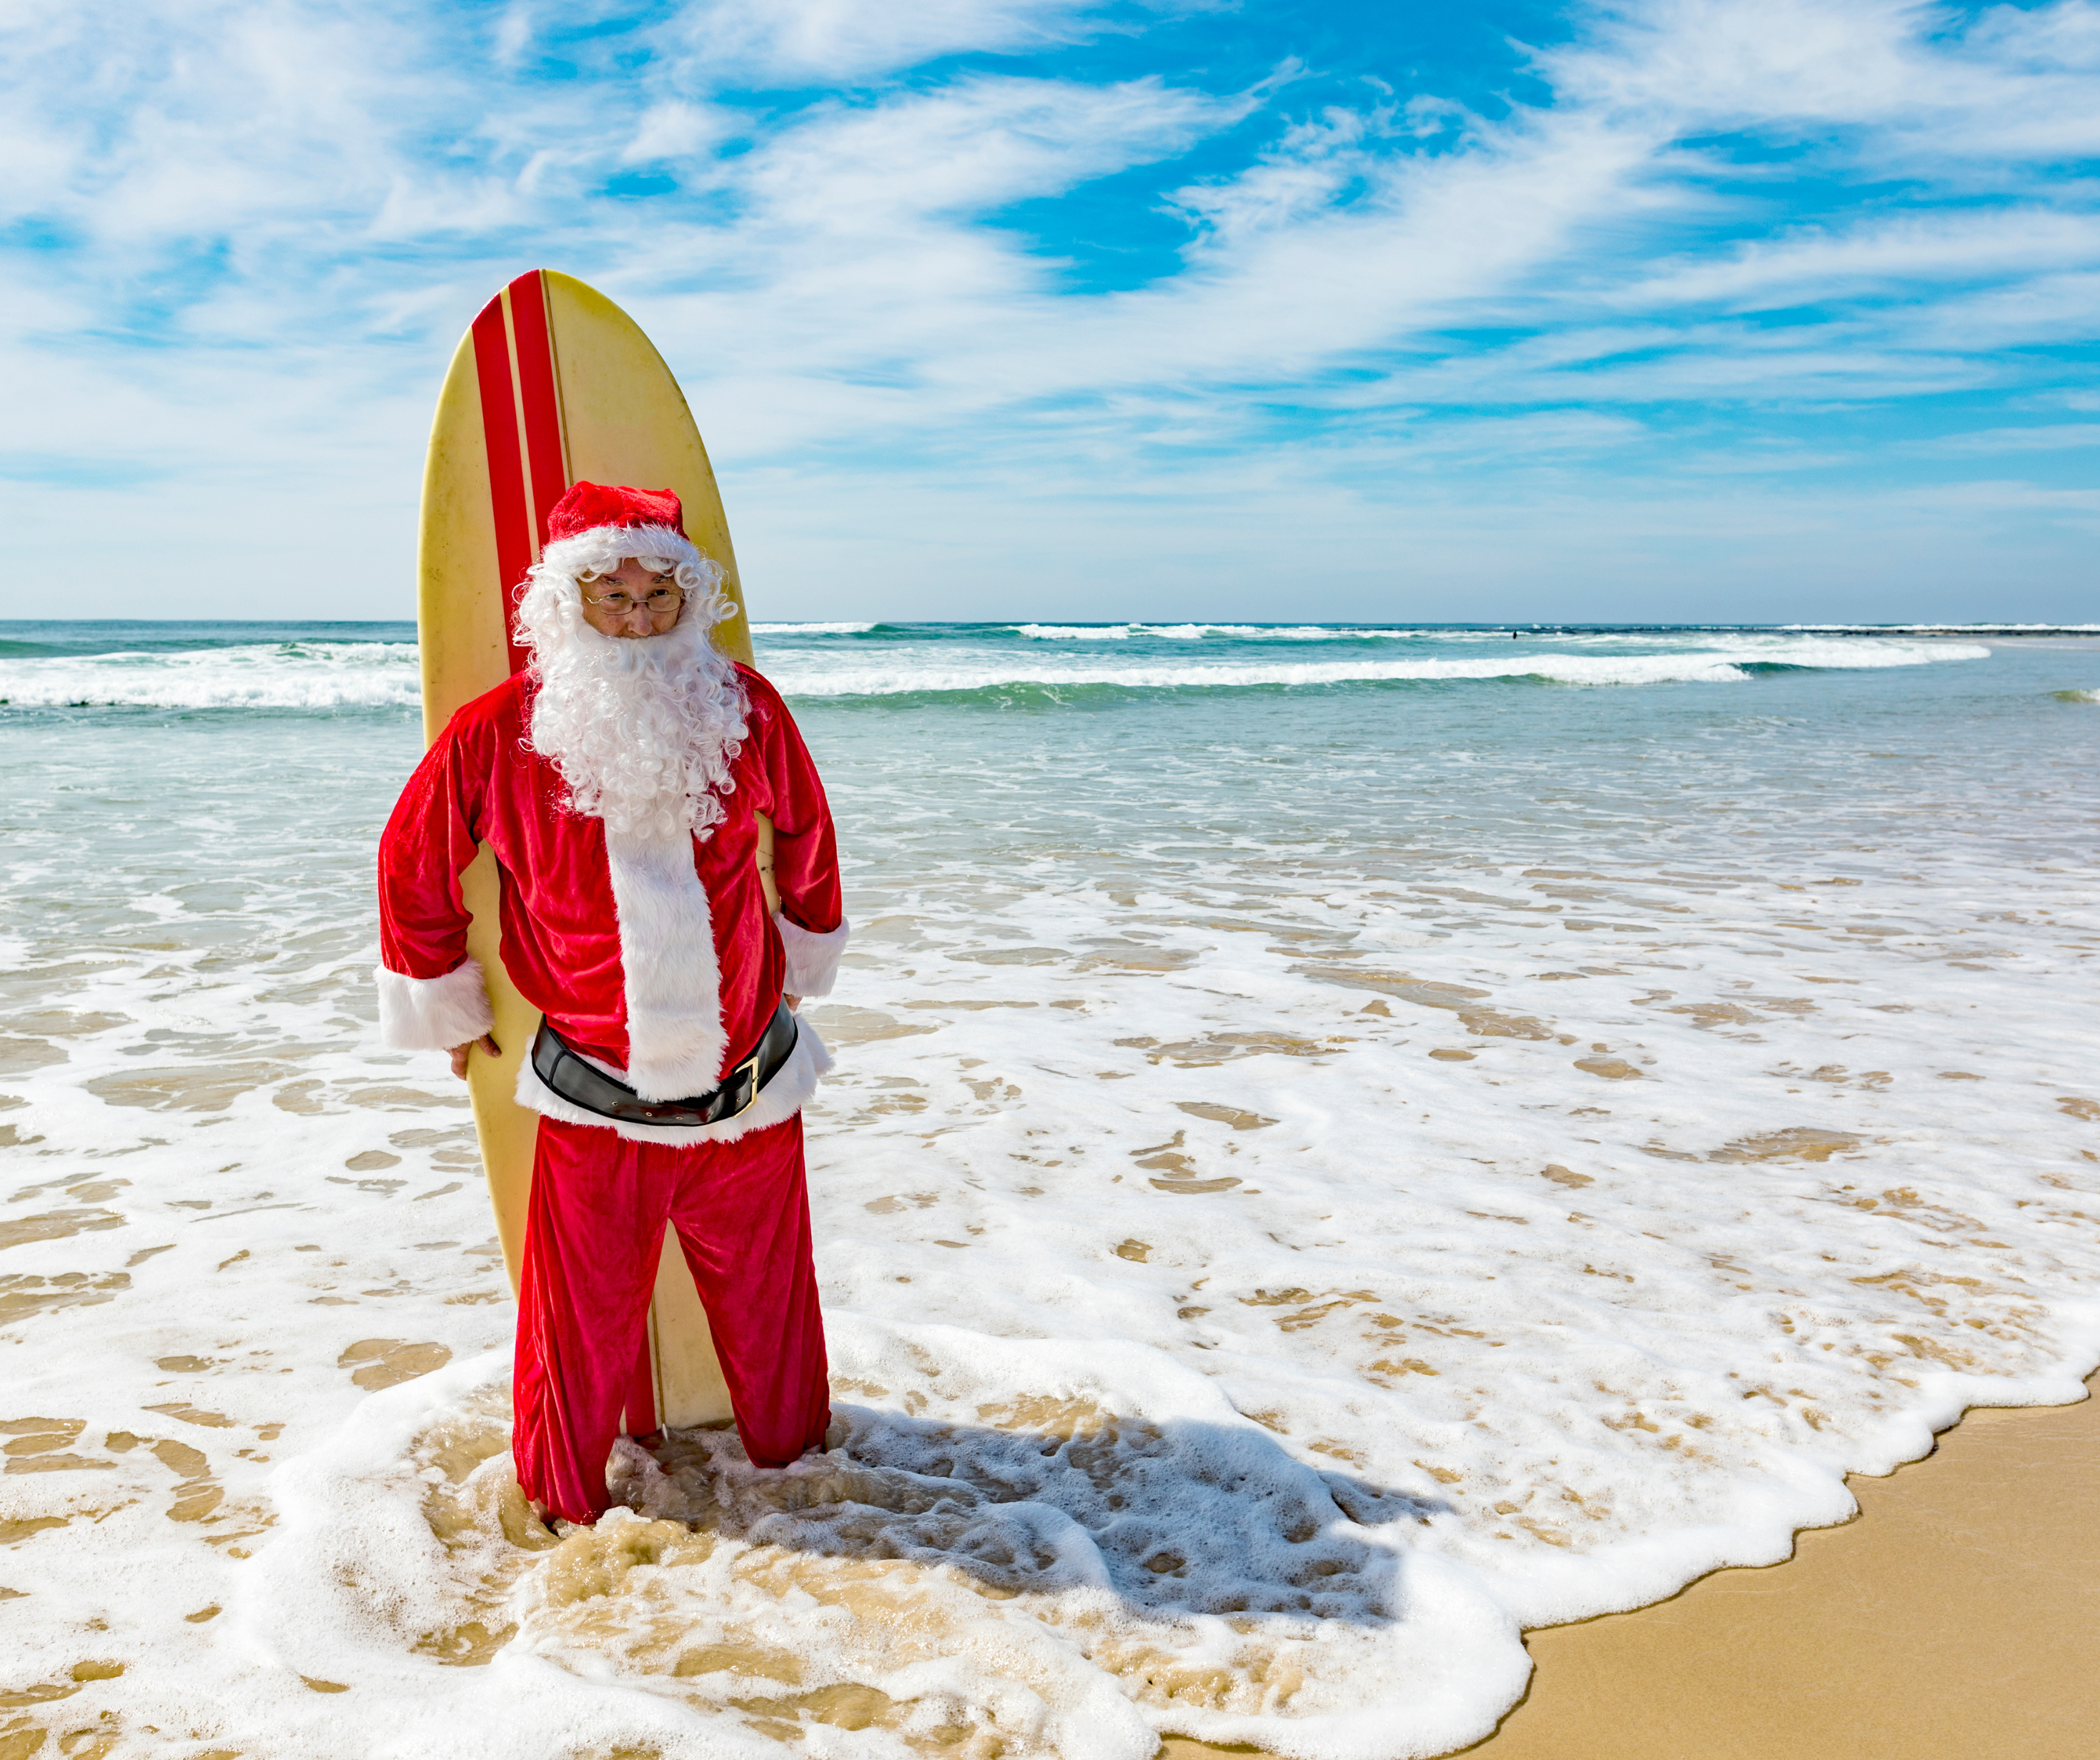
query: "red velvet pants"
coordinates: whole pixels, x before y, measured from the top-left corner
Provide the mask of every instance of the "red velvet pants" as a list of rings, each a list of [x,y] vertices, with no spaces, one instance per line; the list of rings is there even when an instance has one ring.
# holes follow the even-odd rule
[[[783,1466],[821,1441],[828,1420],[827,1366],[811,1248],[800,1115],[732,1142],[675,1148],[628,1142],[608,1129],[540,1119],[523,1266],[514,1375],[514,1458],[525,1492],[571,1521],[593,1521],[607,1507],[605,1467],[640,1349],[667,1222],[673,1223],[702,1299],[748,1457],[759,1466]]]

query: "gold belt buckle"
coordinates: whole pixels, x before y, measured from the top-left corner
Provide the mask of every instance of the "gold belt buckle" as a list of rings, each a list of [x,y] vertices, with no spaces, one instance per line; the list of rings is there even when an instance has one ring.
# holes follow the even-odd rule
[[[754,1105],[761,1090],[757,1076],[757,1067],[763,1053],[762,1041],[761,1049],[737,1067],[732,1075],[740,1077],[747,1070],[751,1072],[751,1088],[749,1098],[729,1117],[739,1118]]]

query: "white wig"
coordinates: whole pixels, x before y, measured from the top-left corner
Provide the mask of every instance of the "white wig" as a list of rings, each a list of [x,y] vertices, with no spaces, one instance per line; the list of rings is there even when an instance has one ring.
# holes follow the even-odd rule
[[[733,787],[729,768],[747,735],[748,701],[732,662],[712,642],[712,630],[736,609],[721,589],[723,573],[681,533],[666,526],[602,526],[547,545],[518,600],[518,640],[532,651],[535,684],[529,737],[532,747],[554,762],[568,785],[570,809],[603,821],[611,833],[664,835],[684,827],[704,839],[724,816],[721,797]],[[607,636],[585,619],[580,577],[610,572],[629,557],[658,573],[673,573],[686,598],[672,631],[646,639]]]

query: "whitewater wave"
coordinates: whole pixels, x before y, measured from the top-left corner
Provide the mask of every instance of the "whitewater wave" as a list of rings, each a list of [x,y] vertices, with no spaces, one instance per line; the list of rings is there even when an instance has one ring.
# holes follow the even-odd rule
[[[421,701],[418,649],[413,643],[308,641],[242,645],[170,653],[137,651],[0,661],[0,702],[14,708],[67,706],[298,710],[413,707]]]
[[[1195,623],[1178,624],[1057,625],[1032,623],[1004,626],[1014,633],[1031,640],[1127,640],[1134,637],[1175,640],[1199,640],[1210,636],[1284,641],[1336,641],[1378,639],[1420,640],[1434,632],[1402,628],[1361,628],[1338,626],[1305,625],[1290,627]],[[1478,639],[1482,631],[1462,631],[1465,639]]]
[[[1574,640],[1575,652],[1511,645],[1508,652],[1440,658],[1363,650],[1348,658],[1309,658],[1225,648],[1185,659],[1152,651],[1100,652],[1065,658],[999,639],[1012,625],[999,631],[934,636],[868,647],[815,641],[773,649],[761,657],[764,671],[791,697],[881,697],[1022,687],[1174,690],[1405,682],[1449,683],[1526,680],[1577,687],[1740,683],[1758,670],[1873,670],[1988,658],[1988,647],[1956,642],[1760,635],[1705,639],[1660,652],[1597,651],[1598,644]],[[412,709],[420,704],[421,683],[414,643],[311,640],[239,645],[206,649],[0,658],[0,702],[13,709],[70,707],[309,711]],[[758,625],[758,630],[827,637],[866,633],[874,624]],[[1234,631],[1254,627],[1190,624],[1189,631]],[[1347,633],[1307,627],[1287,640]],[[1122,630],[1159,634],[1158,626],[1123,626]]]
[[[1868,635],[1917,635],[2080,636],[2100,634],[2100,623],[1919,623],[1874,625],[1845,623],[1776,625],[1776,628],[1788,632]]]
[[[1327,685],[1392,681],[1453,682],[1527,680],[1578,686],[1742,682],[1754,668],[1874,669],[1988,658],[1989,649],[1974,645],[1798,641],[1667,653],[1609,655],[1523,653],[1493,658],[1295,662],[1255,660],[1174,664],[1036,662],[1024,656],[981,655],[942,664],[854,663],[797,657],[774,667],[770,675],[790,696],[841,696],[973,691],[1001,686],[1078,687],[1103,686],[1156,689]]]
[[[748,627],[754,636],[797,636],[854,635],[871,632],[879,627],[875,622],[829,622],[780,623],[754,623]]]

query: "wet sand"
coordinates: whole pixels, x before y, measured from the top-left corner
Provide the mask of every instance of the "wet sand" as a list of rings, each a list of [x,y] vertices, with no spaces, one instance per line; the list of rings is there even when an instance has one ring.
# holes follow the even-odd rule
[[[293,629],[225,660],[217,708],[0,714],[11,753],[0,1006],[0,1342],[14,1397],[0,1410],[0,1755],[186,1739],[254,1756],[447,1760],[463,1738],[509,1760],[707,1750],[779,1733],[821,1753],[989,1749],[1150,1760],[1164,1709],[1195,1733],[1325,1760],[1429,1753],[1485,1736],[1532,1671],[1520,1632],[1663,1598],[1716,1566],[1785,1558],[1797,1528],[1847,1516],[1845,1472],[1888,1472],[1972,1403],[2069,1400],[2100,1355],[2100,1113],[2089,978],[2100,939],[2090,822],[2100,718],[2049,694],[2097,680],[2040,656],[1600,693],[1521,686],[999,697],[936,689],[945,651],[923,641],[889,698],[797,699],[853,850],[851,974],[813,1017],[841,1065],[811,1112],[811,1195],[838,1403],[857,1428],[853,1505],[711,1493],[697,1533],[637,1522],[564,1551],[505,1525],[507,1299],[467,1106],[439,1059],[386,1053],[373,1031],[371,845],[419,744],[407,711],[245,711],[228,692],[356,669]],[[1552,1740],[1560,1705],[1600,1705],[1618,1754],[1630,1705],[1666,1704],[1661,1688],[1593,1686],[1551,1662],[1502,1742]],[[1639,1657],[1704,1591],[1630,1627]],[[1539,1638],[1579,1661],[1617,1620]],[[1426,1569],[1388,1594],[1394,1525]],[[1383,1529],[1329,1533],[1339,1496]],[[681,1550],[646,1569],[626,1539]]]
[[[1851,1524],[1801,1533],[1793,1560],[1777,1566],[1718,1571],[1669,1600],[1638,1611],[1526,1634],[1536,1669],[1529,1692],[1493,1736],[1462,1752],[1489,1760],[1908,1760],[1927,1755],[1979,1760],[2083,1760],[2100,1744],[2100,1398],[2069,1407],[1974,1410],[1926,1457],[1884,1478],[1851,1478],[1862,1512]],[[1161,1760],[1257,1753],[1170,1738]]]

